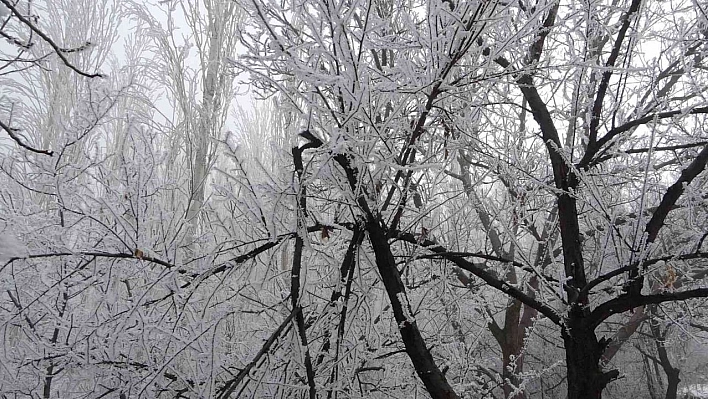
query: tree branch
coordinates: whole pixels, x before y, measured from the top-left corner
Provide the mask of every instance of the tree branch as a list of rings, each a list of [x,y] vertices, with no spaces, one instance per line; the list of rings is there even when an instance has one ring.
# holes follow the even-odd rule
[[[303,181],[304,169],[302,158],[302,153],[308,146],[312,144],[312,140],[303,147],[293,147],[292,152],[297,177],[298,191],[296,196],[297,206],[297,232],[295,235],[295,244],[293,256],[291,275],[291,294],[290,294],[292,306],[295,312],[295,323],[302,347],[304,351],[304,362],[309,390],[309,395],[310,399],[316,399],[315,375],[307,338],[304,316],[300,299],[300,293],[302,266],[302,258],[304,246],[304,242],[301,231],[305,229],[305,219],[307,216],[307,188]]]
[[[644,305],[657,304],[668,302],[682,301],[690,299],[708,297],[708,288],[698,288],[696,289],[678,292],[668,292],[646,295],[624,295],[608,301],[595,308],[586,319],[587,326],[594,329],[601,323],[612,315],[619,314]]]
[[[609,148],[602,149],[606,145],[617,136],[634,128],[658,119],[665,119],[674,117],[680,115],[686,115],[703,114],[708,113],[708,106],[693,108],[687,111],[683,110],[676,110],[650,114],[645,116],[628,122],[609,131],[601,138],[596,142],[596,150],[593,152],[587,151],[583,158],[578,162],[577,167],[583,169],[587,170],[593,165],[603,161],[605,158],[598,159],[594,157],[601,148],[603,153]],[[694,147],[696,145],[689,145],[686,147],[679,147],[675,149]],[[632,154],[631,150],[626,152]],[[699,145],[704,142],[699,143],[694,143]]]
[[[592,117],[590,122],[588,144],[585,156],[594,154],[601,146],[597,143],[597,134],[604,100],[612,75],[614,67],[621,50],[621,48],[631,21],[632,15],[637,12],[641,4],[641,0],[633,0],[627,12],[621,17],[622,23],[616,39],[610,54],[605,64],[606,69],[603,73],[601,82],[600,82],[592,110]]]
[[[65,65],[79,75],[89,78],[103,77],[103,75],[99,73],[92,74],[84,72],[72,64],[64,54],[67,52],[72,52],[61,48],[48,36],[38,28],[28,19],[21,14],[17,8],[13,6],[9,0],[0,0],[0,3],[4,4],[18,19],[51,46],[57,55]]]
[[[0,127],[7,132],[11,139],[13,139],[19,146],[28,150],[35,153],[53,156],[53,151],[49,150],[37,149],[23,142],[21,138],[15,133],[20,130],[11,127],[7,125],[0,120]]]
[[[223,387],[219,389],[219,392],[216,397],[218,399],[228,399],[244,378],[248,376],[250,372],[264,355],[268,353],[271,347],[281,335],[283,331],[292,320],[297,312],[297,310],[293,309],[283,322],[279,326],[270,336],[262,346],[258,353],[254,357],[244,368],[240,370],[236,377],[226,382]]]
[[[406,291],[397,268],[386,233],[376,220],[368,219],[366,225],[370,242],[373,248],[376,261],[376,265],[387,292],[398,328],[407,353],[419,377],[424,384],[431,397],[435,399],[455,399],[459,397],[447,381],[444,373],[440,370],[424,340],[421,332],[413,315]]]
[[[647,240],[647,244],[652,243],[656,238],[666,218],[688,185],[693,181],[696,176],[704,170],[708,161],[708,145],[706,145],[696,157],[682,172],[680,176],[674,184],[668,188],[652,217],[646,226],[645,231],[648,235]]]
[[[396,236],[402,240],[410,243],[417,244],[426,249],[453,263],[460,268],[469,272],[483,280],[490,286],[513,298],[517,299],[528,306],[537,310],[557,325],[562,325],[561,317],[557,314],[555,310],[532,297],[515,287],[500,279],[494,272],[484,268],[465,259],[454,252],[449,251],[442,246],[433,241],[427,239],[422,241],[418,239],[410,233],[400,233]]]
[[[695,252],[697,253],[686,254],[677,256],[675,255],[671,255],[652,259],[641,262],[635,262],[629,265],[615,269],[592,280],[584,287],[582,291],[588,293],[593,288],[602,283],[632,270],[634,270],[641,266],[646,267],[659,262],[664,261],[680,260],[703,259],[708,258],[708,253],[702,252]]]
[[[641,241],[640,248],[648,248],[656,239],[669,213],[674,207],[676,203],[692,180],[704,170],[708,161],[708,145],[706,145],[698,155],[682,172],[677,181],[668,188],[662,199],[645,228],[645,232],[646,238]],[[624,290],[632,296],[640,295],[644,280],[644,276],[639,274],[639,267],[629,270],[628,281]],[[646,265],[642,265],[641,268],[646,268]]]

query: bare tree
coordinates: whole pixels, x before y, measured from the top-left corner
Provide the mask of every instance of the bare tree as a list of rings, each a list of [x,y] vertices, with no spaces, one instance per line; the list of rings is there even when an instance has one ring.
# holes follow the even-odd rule
[[[428,255],[414,254],[404,268],[424,256],[457,266],[513,299],[507,332],[490,323],[497,336],[516,341],[506,359],[520,359],[519,325],[514,316],[522,304],[555,325],[565,347],[569,398],[599,397],[605,386],[620,374],[615,370],[603,370],[600,360],[610,340],[597,334],[605,321],[644,306],[707,296],[702,285],[661,287],[646,282],[659,261],[679,262],[693,273],[703,266],[703,225],[681,242],[660,233],[671,229],[671,217],[688,212],[703,215],[700,192],[708,151],[699,127],[707,110],[702,101],[703,81],[690,76],[702,76],[705,15],[700,5],[675,12],[697,22],[690,26],[662,26],[659,40],[655,18],[664,8],[635,1],[609,8],[594,3],[578,6],[557,2],[531,4],[451,3],[311,4],[288,18],[290,10],[255,1],[250,11],[260,30],[249,41],[252,55],[240,65],[257,77],[258,84],[287,96],[303,122],[301,151],[315,149],[314,159],[327,156],[341,173],[343,196],[367,233],[409,358],[431,397],[454,397],[453,388],[433,357],[412,315],[393,249],[401,241],[428,251]],[[426,188],[441,184],[440,173],[445,170],[468,194],[493,253],[444,230],[445,223],[421,227],[422,221],[442,207],[432,196],[416,203]],[[642,47],[654,44],[664,49],[652,64],[637,55]],[[381,68],[380,49],[395,49],[395,66]],[[506,265],[503,274],[468,258]],[[480,195],[490,197],[498,210],[490,214]],[[527,114],[533,117],[532,128],[518,128]],[[394,25],[394,36],[379,27]]]
[[[598,399],[621,373],[639,373],[641,368],[627,363],[626,342],[653,333],[651,354],[671,374],[669,392],[678,392],[678,366],[664,342],[680,326],[700,330],[701,321],[684,316],[706,299],[706,134],[705,6],[681,0],[653,4],[632,0],[610,3],[392,0],[279,2],[185,1],[115,3],[47,2],[35,10],[52,38],[68,33],[66,41],[96,43],[80,52],[61,53],[44,39],[30,48],[34,69],[3,75],[6,89],[23,108],[2,108],[10,126],[23,128],[20,142],[36,150],[51,149],[53,157],[24,147],[0,153],[0,288],[0,327],[7,350],[2,352],[1,394],[53,397],[431,397],[435,398],[561,396]],[[1,0],[7,24],[1,30],[24,44],[33,28],[21,20],[34,13],[8,8],[39,4]],[[250,83],[253,98],[268,99],[269,105],[229,114],[238,74]],[[121,59],[107,63],[120,15],[130,22]],[[109,79],[85,80],[64,61],[82,71],[110,71]],[[116,12],[105,21],[98,10]]]
[[[57,41],[56,37],[62,35],[57,30],[65,27],[59,26],[43,26],[36,11],[47,11],[52,21],[52,13],[56,11],[56,7],[42,10],[31,2],[24,2],[17,0],[1,0],[0,5],[0,35],[6,43],[1,53],[0,75],[4,85],[13,86],[21,83],[25,78],[14,79],[17,73],[25,76],[29,73],[36,73],[36,69],[65,68],[70,73],[88,79],[101,77],[100,73],[89,72],[96,65],[85,56],[93,52],[85,52],[93,43],[85,38],[89,37],[95,40],[103,40],[107,38],[91,35],[105,33],[113,36],[115,27],[111,27],[103,32],[92,31],[84,29],[78,35],[66,34],[74,42],[66,46]],[[28,142],[28,137],[24,137],[23,128],[14,126],[16,119],[21,120],[17,126],[21,126],[23,109],[16,109],[18,98],[11,98],[12,92],[0,93],[5,100],[2,110],[4,116],[0,120],[0,128],[19,146],[27,151],[52,156],[54,151],[40,147]],[[104,7],[108,4],[104,2],[99,4]],[[63,4],[59,7],[65,7],[69,4]]]

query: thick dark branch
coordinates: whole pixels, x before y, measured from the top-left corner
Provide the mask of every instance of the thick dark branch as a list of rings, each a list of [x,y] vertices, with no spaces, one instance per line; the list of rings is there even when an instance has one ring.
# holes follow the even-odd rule
[[[443,252],[417,256],[418,259],[432,259],[436,258],[441,259],[446,259],[450,257],[456,257],[465,258],[470,257],[483,259],[512,265],[524,271],[535,274],[537,277],[540,276],[545,280],[555,282],[559,281],[551,276],[541,274],[534,268],[517,261],[500,257],[477,252],[457,252],[453,251],[451,252]],[[482,269],[487,270],[487,267],[480,265]],[[405,236],[406,234],[399,235],[399,237]],[[407,240],[405,241],[409,242],[411,241]]]
[[[444,373],[440,370],[424,340],[413,314],[406,292],[405,288],[396,265],[386,233],[376,220],[368,219],[366,225],[367,229],[376,260],[376,265],[387,292],[398,328],[407,353],[419,377],[424,384],[431,397],[435,399],[455,399],[459,397],[447,381]]]
[[[651,244],[656,238],[667,216],[683,193],[685,189],[705,168],[708,161],[708,145],[706,145],[691,163],[682,172],[680,176],[675,183],[668,188],[661,201],[647,225],[645,229],[647,236],[646,245]]]
[[[646,226],[640,249],[648,248],[656,239],[670,211],[674,208],[676,203],[692,180],[704,170],[708,161],[708,145],[707,144],[698,155],[683,171],[675,183],[668,188],[661,201]],[[624,288],[626,292],[633,296],[639,296],[644,282],[644,276],[639,274],[639,268],[635,268],[629,271],[628,277],[628,281]],[[646,269],[646,264],[641,266]]]
[[[566,175],[558,169],[565,164],[560,154],[561,144],[557,130],[546,104],[540,96],[533,82],[533,77],[529,72],[513,71],[517,74],[516,81],[528,104],[534,118],[541,128],[544,142],[549,152],[554,172],[554,176],[557,188],[562,188],[563,184],[561,181]],[[558,9],[557,2],[549,11],[545,19],[537,37],[530,49],[528,62],[538,61],[541,56],[545,39],[554,25]],[[493,60],[505,69],[511,68],[510,62],[502,57],[498,57]],[[482,54],[487,55],[491,52],[485,49]]]
[[[457,257],[448,257],[447,260],[453,263],[460,268],[469,272],[481,279],[490,286],[536,310],[548,318],[555,324],[560,326],[562,322],[560,317],[555,310],[530,296],[526,294],[521,290],[503,281],[497,277],[495,273],[486,271],[475,264],[463,258]]]
[[[595,328],[606,319],[613,315],[625,312],[641,306],[660,303],[681,301],[698,298],[708,297],[708,288],[696,288],[698,289],[676,292],[666,292],[648,295],[624,295],[608,301],[598,306],[591,312],[586,321],[588,327]]]
[[[501,257],[478,252],[448,251],[450,252],[436,252],[432,254],[416,256],[419,259],[427,259],[453,257],[472,257],[509,264],[527,271],[532,271],[532,269],[520,262],[514,260]],[[411,243],[418,243],[415,239],[414,235],[410,233],[399,233],[397,237],[402,240]],[[423,246],[430,245],[437,245],[428,240],[425,240],[419,243]]]
[[[356,201],[364,213],[366,218],[365,226],[375,255],[376,265],[387,292],[406,352],[412,363],[419,377],[424,384],[429,394],[436,399],[453,399],[458,397],[435,362],[412,315],[412,310],[408,302],[404,285],[400,277],[388,240],[387,232],[379,223],[377,216],[370,208],[365,197],[366,192],[357,196]],[[357,177],[359,173],[357,168],[351,165],[350,159],[345,154],[337,154],[332,157],[345,172],[349,186],[353,193],[357,193],[358,189]],[[310,142],[309,148],[319,148],[324,144],[308,130],[299,134]]]
[[[704,259],[708,258],[708,253],[701,252],[694,253],[676,256],[672,255],[646,260],[642,262],[634,262],[629,265],[615,269],[592,280],[583,288],[583,292],[588,293],[591,289],[604,282],[630,271],[638,269],[640,266],[647,267],[662,261],[688,260],[695,259]]]
[[[575,172],[565,160],[559,135],[552,116],[549,111],[545,101],[541,97],[533,81],[533,77],[530,73],[521,71],[512,71],[516,76],[516,82],[528,104],[534,118],[541,129],[542,137],[548,153],[554,177],[555,186],[560,190],[557,203],[559,227],[561,232],[562,247],[565,273],[570,279],[566,288],[570,301],[585,304],[588,298],[576,295],[586,283],[586,277],[581,243],[576,200],[573,194],[579,185],[579,179]],[[510,68],[509,62],[500,56],[493,60],[503,68]],[[547,18],[543,24],[553,23],[554,18]],[[492,52],[485,49],[482,55],[488,55]],[[549,29],[552,27],[544,25],[543,29]],[[551,9],[549,15],[553,13],[555,9]],[[534,51],[542,51],[541,48]]]
[[[341,266],[340,269],[340,283],[344,285],[344,295],[341,299],[341,289],[334,291],[332,297],[332,303],[338,300],[342,299],[342,306],[339,315],[339,320],[337,328],[337,333],[333,367],[328,381],[330,384],[337,380],[339,370],[341,346],[344,340],[344,337],[350,298],[352,293],[352,286],[356,264],[356,255],[363,241],[365,234],[364,227],[358,224],[354,226],[353,235]],[[329,345],[328,333],[325,333],[324,352]],[[322,363],[319,360],[318,364]]]
[[[645,153],[650,151],[654,152],[669,151],[699,147],[707,145],[708,141],[702,141],[700,142],[683,144],[679,145],[665,146],[659,146],[651,148],[637,148],[629,149],[622,152],[629,154],[641,153]]]
[[[290,233],[279,237],[277,240],[270,241],[244,254],[242,254],[207,271],[201,275],[204,278],[221,273],[234,267],[233,266],[254,258],[258,255],[274,247],[282,242],[282,241],[293,237],[295,233]],[[192,277],[196,277],[200,275],[192,275]],[[181,287],[185,289],[185,286]]]
[[[541,129],[543,140],[549,154],[553,169],[556,188],[562,189],[567,185],[566,180],[568,173],[568,167],[561,154],[562,144],[560,140],[559,135],[550,112],[535,86],[531,75],[522,75],[517,79],[517,83],[532,111],[532,114]]]
[[[304,168],[302,160],[302,152],[311,145],[314,145],[311,138],[309,143],[302,147],[293,147],[292,152],[297,176],[298,188],[298,192],[296,196],[297,204],[297,232],[295,236],[295,242],[291,274],[291,299],[292,307],[295,311],[296,327],[305,356],[304,361],[309,389],[309,395],[310,399],[317,398],[315,382],[315,376],[306,331],[304,316],[300,299],[300,293],[302,266],[302,260],[304,245],[304,241],[302,235],[305,225],[305,219],[307,215],[307,192],[303,177],[304,173]]]
[[[175,267],[175,265],[157,258],[148,256],[144,256],[141,254],[136,255],[135,253],[112,253],[96,251],[82,251],[78,252],[62,252],[39,254],[33,254],[25,256],[10,258],[0,270],[4,269],[5,266],[15,261],[27,259],[37,259],[54,257],[75,256],[85,256],[111,258],[126,259],[138,259],[157,264],[170,269]],[[183,273],[187,271],[180,268],[179,272]]]
[[[586,278],[584,266],[576,200],[572,193],[578,188],[579,182],[578,176],[566,161],[562,153],[562,145],[552,117],[545,103],[539,94],[530,75],[522,75],[516,80],[532,111],[534,118],[540,127],[552,167],[555,185],[561,191],[557,199],[558,219],[561,235],[565,274],[571,279],[568,284],[568,294],[571,302],[586,302],[587,298],[580,296],[576,297],[577,291],[586,284]]]
[[[34,254],[10,258],[0,269],[1,272],[8,264],[16,261],[26,259],[35,259],[68,256],[91,256],[108,258],[129,259],[137,259],[157,264],[170,269],[176,268],[177,266],[169,262],[153,257],[145,255],[142,250],[136,249],[135,253],[112,253],[95,251],[62,252],[39,254]],[[190,277],[203,279],[226,271],[237,265],[245,262],[276,246],[285,240],[293,238],[296,233],[287,233],[278,236],[274,239],[267,242],[247,252],[237,256],[210,269],[202,273],[192,273]],[[319,232],[324,228],[330,229],[336,227],[317,224],[306,228],[308,233]],[[177,268],[177,272],[181,274],[189,273],[186,268]],[[192,282],[187,282],[180,287],[185,288],[192,284]]]
[[[550,33],[551,29],[555,23],[560,3],[558,0],[550,9],[535,40],[530,49],[528,56],[527,64],[531,64],[539,61],[542,53],[545,42],[545,40]]]

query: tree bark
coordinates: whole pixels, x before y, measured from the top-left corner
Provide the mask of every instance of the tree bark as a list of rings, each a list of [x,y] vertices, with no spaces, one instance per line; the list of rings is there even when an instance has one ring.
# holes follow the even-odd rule
[[[523,357],[521,345],[517,345],[516,343],[511,343],[502,345],[502,364],[503,368],[502,372],[504,397],[508,399],[526,399],[525,392],[519,388],[521,381],[518,377],[518,373],[523,372]],[[516,341],[517,336],[509,336],[512,340]]]
[[[387,235],[380,225],[368,215],[366,226],[374,252],[377,266],[389,298],[405,349],[419,377],[424,384],[428,392],[433,399],[455,399],[459,398],[447,381],[445,376],[436,364],[425,342],[414,318],[407,297],[404,285],[400,277],[388,240]]]
[[[604,387],[620,374],[616,369],[608,372],[603,372],[600,367],[600,359],[608,343],[604,339],[598,340],[593,328],[585,326],[581,317],[576,314],[579,310],[573,309],[567,322],[567,327],[563,327],[562,334],[565,343],[568,384],[568,399],[601,399]]]
[[[665,369],[666,374],[668,382],[666,394],[665,399],[677,399],[678,386],[680,382],[679,374],[680,370],[673,368],[669,369]]]
[[[526,399],[525,391],[517,389],[521,382],[517,375],[523,370],[523,340],[526,329],[519,322],[521,310],[523,306],[522,302],[516,299],[512,299],[505,313],[505,323],[503,328],[497,325],[496,321],[490,322],[488,326],[499,346],[502,352],[502,373],[504,398],[511,399]]]
[[[672,366],[668,353],[665,346],[666,338],[668,334],[668,328],[662,331],[661,327],[658,320],[652,319],[649,324],[651,331],[659,357],[659,363],[666,375],[667,379],[667,388],[665,396],[665,399],[677,399],[678,384],[680,383],[680,370]],[[650,306],[649,310],[652,315],[656,317],[656,306]]]

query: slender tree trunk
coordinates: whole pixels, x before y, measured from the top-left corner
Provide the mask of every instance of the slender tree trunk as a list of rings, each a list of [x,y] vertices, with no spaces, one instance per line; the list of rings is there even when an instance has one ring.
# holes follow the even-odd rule
[[[295,323],[300,340],[301,346],[304,352],[304,361],[309,389],[309,399],[316,399],[317,396],[315,378],[315,373],[310,352],[303,311],[300,301],[300,297],[302,268],[302,260],[304,245],[304,241],[301,234],[306,231],[307,205],[307,188],[303,183],[304,166],[302,160],[302,149],[295,147],[292,150],[299,191],[297,198],[297,233],[295,237],[295,244],[293,256],[293,265],[291,271],[291,295],[290,293],[292,307],[295,313]]]
[[[647,380],[647,387],[651,399],[661,399],[663,396],[660,391],[663,391],[663,382],[662,378],[654,359],[650,359],[648,355],[643,355],[643,364],[645,373]]]
[[[190,185],[191,195],[187,213],[188,229],[188,236],[187,259],[194,258],[194,244],[197,240],[199,223],[198,215],[204,205],[205,183],[208,173],[208,151],[209,139],[214,135],[216,115],[222,111],[218,102],[217,83],[219,68],[220,43],[215,42],[218,36],[217,27],[212,25],[209,29],[211,38],[208,59],[209,59],[208,68],[205,72],[203,98],[199,113],[198,130],[192,133],[192,152],[191,156],[192,168],[192,173]]]
[[[665,396],[666,399],[676,399],[677,397],[678,386],[680,382],[680,370],[672,366],[668,353],[665,346],[666,338],[668,334],[668,328],[662,331],[657,319],[652,319],[649,324],[659,357],[659,363],[667,377],[667,388]],[[649,310],[652,315],[656,315],[656,306],[650,306]]]

